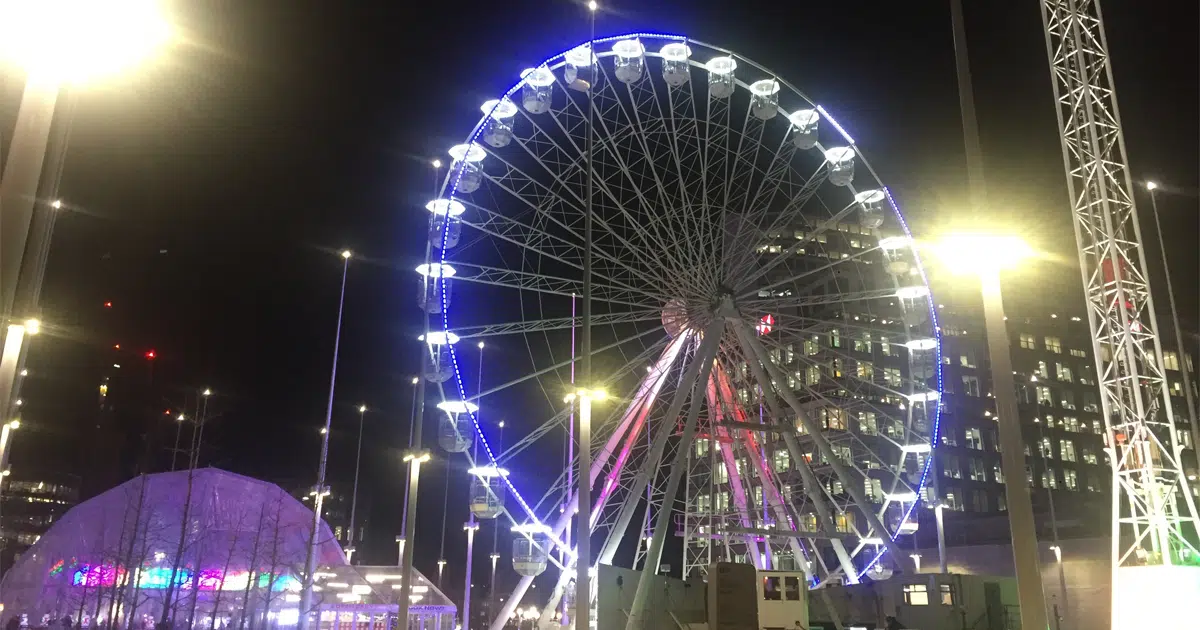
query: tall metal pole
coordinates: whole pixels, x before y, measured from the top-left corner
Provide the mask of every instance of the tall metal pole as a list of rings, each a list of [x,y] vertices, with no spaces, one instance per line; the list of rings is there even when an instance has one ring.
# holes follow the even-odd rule
[[[462,628],[465,630],[470,630],[470,616],[473,555],[473,550],[474,536],[479,527],[472,514],[468,522],[464,525],[464,529],[467,533],[467,555],[465,577],[465,594],[463,604]]]
[[[589,577],[591,564],[590,538],[591,500],[591,395],[580,396],[579,455],[577,529],[576,595],[575,608],[575,630],[591,630]],[[593,168],[595,104],[593,90],[598,61],[594,51],[597,4],[593,0],[589,5],[590,28],[589,51],[593,81],[588,90],[588,116],[586,148],[586,187],[584,229],[581,366],[581,381],[586,389],[592,386],[591,356],[592,348],[591,322],[593,223],[593,199],[594,175]]]
[[[350,556],[348,560],[352,560],[357,550],[355,545],[356,541],[355,531],[356,523],[356,508],[361,459],[361,455],[364,421],[364,416],[367,409],[364,403],[359,405],[358,410],[360,418],[358,436],[356,456],[355,473],[352,494],[351,512],[349,522],[349,529],[347,551]]]
[[[1037,629],[1047,628],[1047,618],[1038,553],[1037,536],[1029,488],[1026,484],[1024,446],[1016,397],[1008,335],[1004,319],[999,270],[980,273],[982,289],[987,343],[991,362],[991,374],[996,407],[1007,503],[1022,628]]]
[[[410,430],[410,448],[404,458],[409,466],[408,474],[409,478],[402,521],[401,560],[401,572],[403,576],[400,592],[398,618],[401,630],[407,630],[409,626],[409,611],[412,580],[415,527],[415,514],[418,497],[420,466],[431,459],[429,452],[422,449],[422,441],[426,379],[424,375],[429,349],[427,342],[430,331],[429,313],[427,309],[423,314],[423,327],[421,357],[418,376],[414,381],[415,391],[414,413]],[[425,276],[425,282],[441,283],[441,291],[435,291],[433,297],[441,299],[446,289],[445,279],[439,272],[435,277]],[[439,175],[442,162],[436,159],[431,163],[434,168],[433,181],[435,198],[439,191]],[[433,243],[427,242],[424,260],[426,265],[432,265]],[[423,289],[428,300],[428,286]]]
[[[489,617],[493,617],[495,613],[495,608],[496,584],[495,584],[497,565],[499,557],[498,550],[498,535],[500,527],[500,520],[496,518],[493,522],[493,543],[492,552],[490,556],[491,562],[491,576],[490,580],[488,613]],[[501,420],[498,425],[499,429],[499,436],[497,444],[497,452],[503,452],[503,430],[505,426],[505,422]],[[568,470],[570,465],[568,461]]]
[[[1157,235],[1159,240],[1170,308],[1179,358],[1179,368],[1181,372],[1190,427],[1192,435],[1193,449],[1200,453],[1200,421],[1197,417],[1191,378],[1188,368],[1187,361],[1188,354],[1183,342],[1182,330],[1180,326],[1167,255],[1156,199],[1156,192],[1158,185],[1154,182],[1147,182],[1146,187],[1150,194]]]
[[[981,147],[974,98],[962,4],[962,0],[950,0],[951,18],[957,77],[965,150],[970,201],[973,212],[981,212],[986,202],[986,186],[982,161]]]
[[[322,438],[312,524],[303,577],[303,585],[299,607],[300,615],[300,630],[308,628],[309,615],[311,606],[317,551],[317,536],[321,522],[325,484],[327,457],[334,396],[346,282],[349,261],[352,254],[347,250],[341,254],[344,261],[335,334],[327,409]]]

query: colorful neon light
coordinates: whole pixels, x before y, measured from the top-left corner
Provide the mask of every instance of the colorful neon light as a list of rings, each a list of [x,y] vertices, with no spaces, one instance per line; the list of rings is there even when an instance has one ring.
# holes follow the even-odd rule
[[[72,576],[72,585],[82,587],[105,587],[127,583],[127,573],[125,568],[111,565],[100,565],[80,564]],[[246,571],[231,571],[222,577],[221,569],[202,569],[196,581],[200,591],[236,591],[245,590],[251,580],[251,573]],[[137,572],[138,587],[144,589],[165,589],[171,579],[172,569],[168,567],[145,567]],[[300,589],[300,582],[291,575],[274,574],[274,581],[270,572],[259,572],[256,582],[259,589],[270,586],[273,591],[294,591]],[[179,568],[175,575],[175,586],[183,590],[192,589],[193,571],[190,567]],[[50,575],[56,575],[63,572],[65,561],[61,560],[51,566]]]

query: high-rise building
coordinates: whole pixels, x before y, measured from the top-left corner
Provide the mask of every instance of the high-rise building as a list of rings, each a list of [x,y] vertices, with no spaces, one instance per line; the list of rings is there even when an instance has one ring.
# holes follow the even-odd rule
[[[1066,537],[1107,536],[1111,527],[1111,466],[1105,451],[1107,439],[1097,384],[1093,345],[1077,270],[1067,269],[1060,274],[1042,273],[1006,280],[1005,301],[1007,325],[1026,459],[1026,481],[1030,486],[1040,532]],[[941,434],[937,450],[937,491],[949,511],[946,518],[947,544],[981,544],[1008,540],[1006,505],[988,351],[977,281],[943,275],[932,278],[942,341],[944,383]],[[1188,423],[1181,369],[1195,370],[1194,358],[1177,350],[1164,338],[1164,362],[1187,475],[1196,476],[1196,453]],[[924,532],[921,546],[933,546],[932,532]]]
[[[19,469],[13,475],[0,477],[0,575],[14,564],[24,551],[34,544],[57,520],[80,500],[81,480],[76,476],[58,473],[38,473],[25,469]]]

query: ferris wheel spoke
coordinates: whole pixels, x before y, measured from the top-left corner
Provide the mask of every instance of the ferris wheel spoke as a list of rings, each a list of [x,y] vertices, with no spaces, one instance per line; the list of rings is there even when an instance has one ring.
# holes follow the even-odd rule
[[[554,277],[535,273],[463,263],[454,263],[457,269],[474,273],[474,275],[454,275],[453,280],[489,285],[522,291],[531,291],[567,297],[582,295],[582,282],[573,279]],[[635,289],[627,289],[615,286],[592,284],[592,300],[630,306],[641,309],[647,309],[666,300],[666,297]]]
[[[494,237],[581,271],[583,267],[578,255],[581,249],[580,245],[568,240],[470,202],[462,202],[466,206],[486,215],[484,223],[462,222],[467,226]],[[593,277],[632,291],[640,291],[633,285],[647,286],[644,273],[614,258],[605,251],[595,252],[597,258],[614,264],[609,269],[615,273],[610,273],[602,266],[593,265]]]
[[[851,255],[844,254],[839,258],[829,258],[832,262],[816,267],[807,269],[755,289],[755,292],[770,291],[783,286],[790,285],[810,277],[829,272],[840,265],[844,265],[848,263],[872,262],[866,259],[880,249],[877,247],[860,250]]]
[[[732,151],[726,161],[728,172],[724,194],[723,207],[729,211],[740,212],[742,208],[742,197],[749,192],[750,181],[755,173],[755,161],[761,145],[761,139],[765,129],[765,121],[751,114],[751,107],[747,104],[741,130],[738,132],[736,148]]]
[[[713,247],[711,209],[705,205],[705,171],[695,91],[696,81],[689,81],[686,89],[668,86],[666,92],[668,117],[668,137],[678,179],[679,197],[682,201],[678,214],[680,222],[685,226],[685,232],[693,234],[693,243],[700,253],[700,264],[697,271],[707,277],[719,277],[716,272],[721,249]]]
[[[773,163],[772,168],[762,179],[764,186],[769,180],[773,185],[769,190],[764,187],[757,193],[753,202],[744,212],[747,218],[738,224],[732,238],[730,247],[731,255],[725,270],[725,278],[745,276],[746,271],[752,267],[758,255],[756,247],[761,239],[782,230],[783,226],[794,222],[806,203],[815,193],[823,181],[824,168],[823,164],[807,177],[799,187],[785,186],[790,180],[794,169],[790,163],[795,151],[794,143],[787,143],[776,153],[776,157],[783,154],[786,158]],[[784,196],[789,202],[768,226],[762,226],[773,207],[775,197]],[[785,134],[783,141],[788,140]]]
[[[741,303],[744,308],[757,312],[767,312],[769,308],[777,310],[846,303],[850,302],[878,300],[896,297],[896,289],[879,289],[852,292],[820,295],[781,297],[762,299],[750,299]]]
[[[638,227],[638,222],[629,211],[618,192],[634,193],[644,212],[650,212],[637,184],[624,166],[620,156],[619,141],[623,138],[637,134],[624,132],[635,128],[627,121],[622,123],[614,113],[624,110],[614,91],[608,98],[603,90],[597,95],[598,105],[595,118],[604,128],[605,133],[595,138],[596,152],[592,170],[597,188],[604,195],[597,207],[617,211],[631,229],[619,233],[615,224],[603,218],[602,213],[594,213],[594,219],[602,231],[597,240],[615,239],[625,249],[634,254],[643,265],[652,268],[661,265],[662,260],[649,260],[639,253],[645,249],[658,252],[670,251],[661,239],[661,234],[652,234]],[[562,153],[578,155],[567,164],[573,174],[581,178],[586,175],[586,166],[582,163],[585,149],[580,146],[577,136],[587,134],[587,116],[573,98],[568,98],[566,106],[560,110],[551,109],[550,114],[571,150],[561,146],[561,141],[546,132],[534,122],[535,133],[543,133],[546,142],[556,145]],[[625,184],[606,178],[600,168],[606,164],[605,156],[617,164],[611,166],[624,176]],[[634,247],[625,232],[639,237],[642,247]],[[603,198],[607,198],[612,205],[603,204]],[[583,122],[572,126],[571,120]]]
[[[582,317],[564,317],[540,320],[526,320],[469,327],[455,328],[453,332],[461,339],[486,338],[506,335],[531,333],[576,328],[582,323]],[[658,308],[614,313],[596,314],[592,316],[592,325],[599,326],[660,321],[663,313]]]

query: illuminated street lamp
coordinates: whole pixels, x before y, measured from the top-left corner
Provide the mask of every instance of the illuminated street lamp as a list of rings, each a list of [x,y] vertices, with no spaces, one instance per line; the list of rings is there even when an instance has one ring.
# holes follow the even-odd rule
[[[1006,329],[1000,282],[1001,272],[1016,269],[1034,254],[1030,246],[1018,237],[981,234],[956,234],[944,239],[934,247],[935,253],[951,273],[977,275],[981,283],[987,340],[1001,449],[1001,466],[1004,475],[1022,628],[1047,628],[1047,616],[1041,578],[1036,531],[1029,488],[1025,482],[1024,444],[1019,421],[1008,334]]]
[[[346,551],[348,561],[352,561],[356,549],[355,544],[355,523],[357,495],[361,458],[361,452],[364,420],[364,416],[367,409],[366,404],[360,404],[357,409],[359,416],[359,426],[354,483],[352,493],[352,498],[348,537]]]

